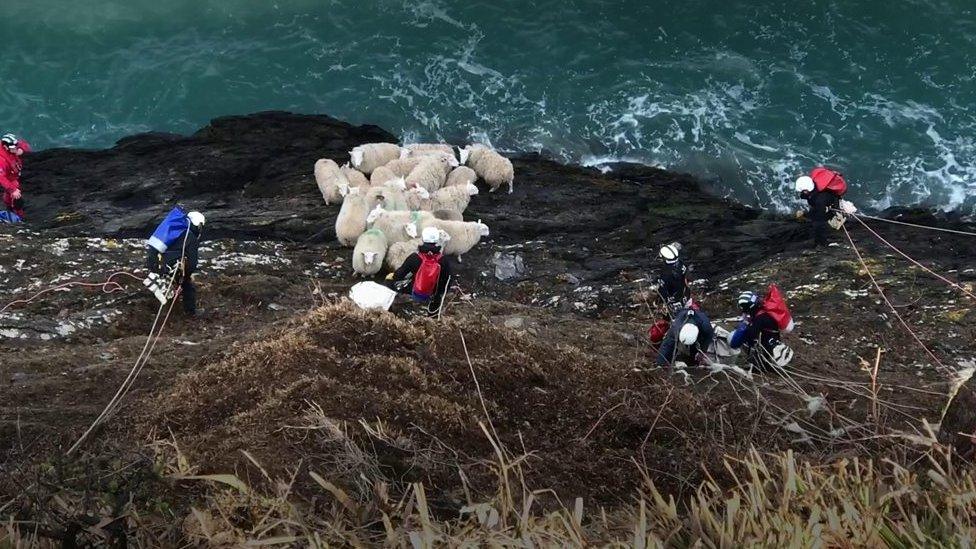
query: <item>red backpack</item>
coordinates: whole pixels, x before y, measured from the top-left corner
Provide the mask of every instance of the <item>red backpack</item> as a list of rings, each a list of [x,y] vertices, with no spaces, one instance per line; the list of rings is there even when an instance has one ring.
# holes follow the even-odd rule
[[[825,167],[817,167],[812,170],[810,176],[814,180],[815,188],[819,191],[828,191],[832,192],[838,196],[842,196],[846,193],[847,187],[846,181],[841,173],[829,169]]]
[[[441,270],[440,261],[443,255],[439,253],[424,253],[418,253],[421,263],[414,277],[412,292],[412,296],[416,301],[425,302],[429,301],[436,291],[440,276]]]
[[[661,343],[665,337],[670,327],[670,322],[663,319],[659,319],[648,329],[648,334],[650,343],[655,346]]]
[[[775,284],[771,284],[763,300],[761,312],[764,312],[774,319],[781,331],[788,333],[793,330],[794,324],[791,314],[783,297],[779,289]]]

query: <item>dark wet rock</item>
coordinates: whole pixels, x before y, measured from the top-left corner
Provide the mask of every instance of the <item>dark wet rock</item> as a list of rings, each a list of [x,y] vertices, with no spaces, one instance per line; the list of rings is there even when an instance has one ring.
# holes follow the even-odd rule
[[[552,305],[590,315],[625,304],[632,288],[625,285],[657,271],[656,250],[662,242],[681,241],[695,278],[715,279],[784,252],[809,248],[809,224],[771,215],[709,194],[693,176],[643,166],[617,163],[610,171],[558,164],[535,154],[514,156],[516,177],[514,194],[481,192],[472,202],[464,218],[488,223],[492,235],[466,255],[459,272],[463,288],[529,304],[540,304],[566,292],[566,283],[612,288],[587,301],[567,296]],[[29,156],[24,177],[30,225],[48,235],[65,233],[98,236],[145,237],[165,211],[178,201],[208,213],[207,236],[297,242],[331,254],[338,250],[333,227],[339,206],[324,206],[312,174],[314,161],[323,156],[345,164],[350,149],[365,142],[396,141],[395,136],[375,126],[354,126],[330,117],[272,112],[220,118],[191,136],[153,133],[124,138],[112,149],[98,151],[54,149]],[[888,225],[876,228],[885,235],[896,235],[914,257],[946,260],[963,275],[976,255],[976,240]],[[903,220],[973,229],[957,215],[902,209],[884,213]],[[859,242],[870,238],[860,227],[849,228]],[[843,233],[832,233],[833,241],[843,241]],[[498,269],[495,253],[507,263]]]
[[[492,262],[494,266],[494,275],[497,280],[504,281],[523,277],[526,271],[523,258],[521,254],[516,252],[496,252],[493,257]]]

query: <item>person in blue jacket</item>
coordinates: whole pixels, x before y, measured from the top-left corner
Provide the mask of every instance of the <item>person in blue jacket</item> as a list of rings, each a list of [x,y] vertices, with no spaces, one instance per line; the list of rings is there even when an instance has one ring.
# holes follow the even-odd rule
[[[772,359],[775,349],[780,343],[781,332],[778,324],[774,318],[763,310],[763,299],[753,292],[748,291],[740,294],[737,303],[744,316],[743,320],[730,337],[729,344],[731,348],[736,349],[744,347],[748,350],[750,362],[760,368],[764,368],[772,364]]]
[[[196,316],[196,290],[192,277],[197,267],[202,229],[205,223],[205,216],[196,210],[186,213],[178,206],[172,209],[147,241],[146,268],[150,274],[144,282],[163,304],[172,296],[167,295],[171,281],[173,286],[179,285],[184,312],[190,316]]]
[[[688,365],[698,365],[714,340],[714,330],[708,317],[704,312],[690,308],[682,308],[677,311],[673,322],[661,344],[656,363],[660,366],[672,365],[679,357],[688,359]]]

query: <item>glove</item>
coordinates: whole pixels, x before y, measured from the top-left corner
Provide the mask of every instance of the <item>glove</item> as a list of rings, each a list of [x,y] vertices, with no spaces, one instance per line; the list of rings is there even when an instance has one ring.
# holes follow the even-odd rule
[[[806,213],[802,210],[796,210],[794,216],[795,214],[795,218],[799,220],[804,218]]]
[[[152,272],[148,274],[147,278],[143,280],[143,283],[156,298],[163,304],[167,303],[170,297],[165,289],[165,281],[157,274]]]
[[[828,219],[828,225],[835,230],[839,230],[844,224],[846,220],[846,216],[838,211],[829,221]]]
[[[390,281],[392,281],[394,277],[394,273],[392,272],[385,277],[385,280]]]
[[[22,197],[22,193],[19,189],[15,189],[10,193],[11,199],[16,200],[20,199]]]

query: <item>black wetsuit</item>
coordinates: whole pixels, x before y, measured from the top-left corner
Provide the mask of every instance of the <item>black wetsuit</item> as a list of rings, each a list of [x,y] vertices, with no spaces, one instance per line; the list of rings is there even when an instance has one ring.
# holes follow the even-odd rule
[[[167,282],[172,275],[172,268],[179,265],[182,259],[182,272],[178,276],[178,281],[180,285],[183,308],[188,315],[196,315],[196,289],[192,279],[192,275],[198,266],[200,236],[200,228],[191,225],[188,231],[179,236],[163,255],[151,247],[147,247],[146,267],[149,272],[158,274]]]
[[[658,278],[658,290],[669,311],[673,314],[686,305],[691,296],[691,292],[686,277],[687,269],[683,263],[679,260],[674,263],[665,265],[665,266]]]
[[[441,253],[441,248],[433,244],[424,243],[419,246],[417,251],[406,258],[402,264],[395,272],[393,278],[394,287],[400,287],[400,283],[414,276],[421,265],[420,253]],[[433,313],[439,309],[442,299],[448,287],[449,279],[454,273],[452,262],[447,255],[442,255],[439,261],[441,267],[437,287],[428,304],[428,310]],[[412,284],[406,284],[398,291],[409,294],[412,290]]]
[[[801,193],[801,197],[807,200],[809,207],[808,217],[812,223],[813,231],[814,246],[826,246],[828,243],[828,226],[827,222],[833,215],[831,209],[839,207],[839,198],[835,193],[828,191],[819,191],[815,190]]]

